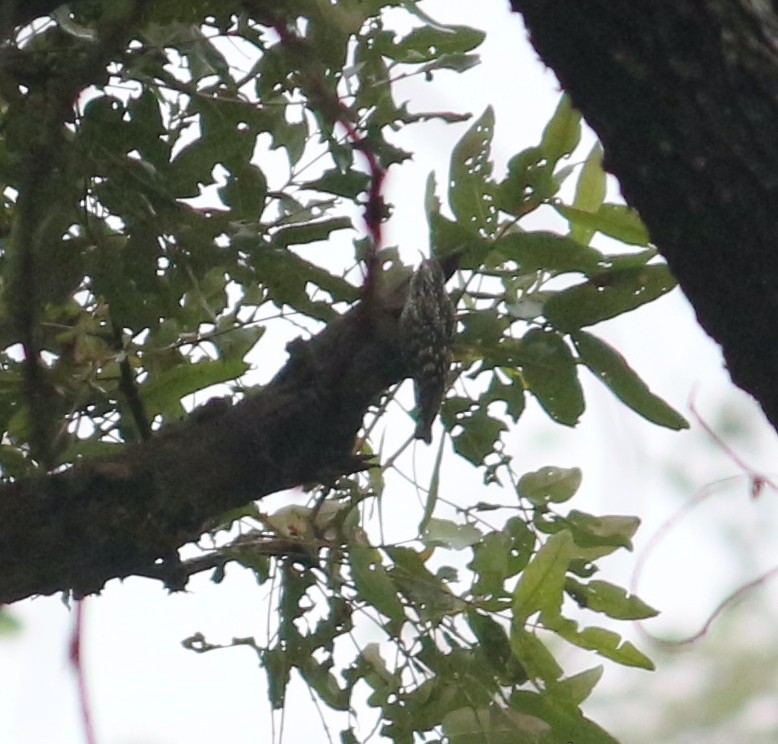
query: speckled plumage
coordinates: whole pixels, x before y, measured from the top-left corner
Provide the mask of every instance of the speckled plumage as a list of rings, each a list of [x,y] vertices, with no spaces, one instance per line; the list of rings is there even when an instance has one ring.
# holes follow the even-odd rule
[[[417,424],[414,437],[431,444],[431,427],[443,399],[448,374],[452,360],[450,348],[456,323],[454,306],[445,289],[445,278],[438,262],[432,258],[423,261],[412,277],[407,296],[400,318],[400,330],[403,358],[414,382],[417,411]]]

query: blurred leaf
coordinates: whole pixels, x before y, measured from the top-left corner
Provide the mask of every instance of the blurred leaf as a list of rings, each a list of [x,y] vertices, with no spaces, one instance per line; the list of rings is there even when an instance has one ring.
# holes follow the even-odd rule
[[[547,686],[552,685],[562,676],[563,671],[551,653],[536,635],[515,624],[512,628],[510,636],[510,643],[511,649],[527,673],[530,679],[540,681]]]
[[[601,665],[559,681],[556,686],[555,692],[561,697],[568,698],[571,704],[578,706],[587,699],[603,675],[604,667]]]
[[[568,469],[548,466],[533,472],[524,474],[518,481],[518,492],[521,498],[525,498],[537,506],[543,506],[550,502],[557,503],[562,503],[570,499],[577,491],[580,485],[582,477],[581,470],[577,467]]]
[[[472,707],[461,708],[449,713],[443,718],[442,725],[447,740],[451,744],[513,744],[551,744],[550,726],[537,718],[493,705],[488,708],[476,709]]]
[[[426,528],[421,537],[426,545],[443,545],[454,550],[461,550],[478,542],[482,537],[482,532],[470,524],[460,524],[447,520],[432,518],[428,521]]]
[[[511,575],[510,564],[512,542],[510,536],[503,532],[491,532],[484,536],[482,540],[473,546],[473,559],[468,566],[476,575],[476,580],[473,585],[472,590],[473,594],[483,596],[493,595],[500,596],[504,594],[504,581]]]
[[[23,626],[21,622],[6,609],[0,607],[0,636],[7,636],[14,635],[20,632]]]
[[[445,437],[442,437],[439,444],[437,453],[433,467],[430,484],[422,518],[418,528],[419,534],[423,534],[434,512],[437,503],[442,459],[444,450],[445,441]]]
[[[561,98],[556,110],[543,131],[540,148],[549,162],[554,164],[563,157],[572,153],[579,143],[581,134],[581,113],[573,108],[569,97],[565,94]]]
[[[675,430],[686,429],[690,425],[684,418],[660,398],[653,394],[617,351],[600,339],[584,331],[579,331],[570,335],[581,359],[597,378],[613,391],[618,398],[637,413],[655,424]]]
[[[602,165],[603,152],[600,143],[596,141],[584,164],[577,182],[573,205],[574,209],[588,213],[592,213],[598,210],[602,204],[606,193],[606,175]],[[595,231],[594,229],[571,220],[570,238],[588,246]]]
[[[344,229],[349,229],[353,226],[349,217],[340,217],[299,225],[293,225],[282,228],[273,234],[273,244],[278,247],[285,248],[291,245],[299,245],[328,240],[332,232]]]
[[[548,689],[537,692],[526,690],[514,690],[510,697],[511,708],[522,713],[536,717],[550,727],[553,733],[551,739],[543,740],[543,744],[619,744],[616,740],[595,724],[583,716],[580,710],[568,702],[558,691],[560,682]]]

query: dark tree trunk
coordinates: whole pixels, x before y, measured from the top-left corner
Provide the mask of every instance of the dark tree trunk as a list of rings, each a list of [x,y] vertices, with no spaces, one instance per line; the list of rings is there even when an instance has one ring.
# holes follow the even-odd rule
[[[522,14],[534,45],[544,62],[550,66],[605,146],[606,166],[619,178],[626,200],[638,210],[707,332],[720,343],[733,381],[756,398],[774,427],[778,426],[778,99],[778,21],[771,5],[740,0],[652,0],[648,2],[614,2],[610,0],[512,0],[512,7]]]

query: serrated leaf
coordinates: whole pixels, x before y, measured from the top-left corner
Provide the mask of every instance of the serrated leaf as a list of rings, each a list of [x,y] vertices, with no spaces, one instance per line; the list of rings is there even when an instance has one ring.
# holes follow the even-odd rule
[[[519,496],[538,506],[544,506],[550,502],[562,503],[570,499],[577,491],[581,483],[582,475],[580,468],[563,468],[548,466],[533,472],[524,474],[519,480],[518,485]]]
[[[607,386],[620,400],[637,413],[653,423],[675,430],[686,429],[689,425],[686,419],[650,390],[619,353],[604,341],[584,331],[579,331],[570,335],[581,359],[597,378]]]
[[[517,627],[522,626],[530,616],[539,611],[558,613],[561,606],[566,571],[574,554],[574,546],[571,534],[565,530],[551,536],[539,550],[522,573],[512,598],[513,620]]]
[[[570,643],[584,649],[591,650],[602,656],[626,666],[636,667],[651,670],[655,669],[653,662],[630,642],[622,639],[620,635],[612,631],[597,627],[589,627],[579,631],[577,622],[566,618],[556,617],[544,617],[543,622],[545,626],[556,633]]]
[[[544,306],[544,315],[560,331],[571,332],[622,314],[654,300],[676,287],[676,281],[666,265],[661,264],[605,273],[591,280],[564,290],[548,300]]]
[[[412,31],[406,36],[398,40],[392,36],[379,36],[376,45],[382,55],[399,62],[414,64],[438,59],[442,54],[462,54],[470,51],[480,45],[485,37],[484,32],[465,26],[455,26],[435,27],[426,25]]]
[[[525,407],[525,401],[524,388],[521,380],[518,376],[514,374],[515,379],[508,383],[503,383],[495,373],[486,392],[480,397],[479,401],[481,405],[487,405],[492,402],[497,401],[501,401],[505,403],[506,411],[515,424],[523,412]],[[514,372],[509,369],[509,373]]]
[[[525,334],[521,342],[519,353],[519,360],[526,387],[536,398],[545,411],[557,422],[571,426],[577,423],[585,407],[582,390],[578,378],[576,366],[570,350],[561,337],[557,333],[534,328]]]
[[[495,443],[502,432],[508,430],[505,422],[492,417],[482,408],[474,412],[465,414],[457,418],[456,423],[463,427],[463,432],[452,436],[452,440],[456,451],[475,465],[480,465],[487,456],[494,451]]]
[[[601,580],[592,580],[584,584],[569,576],[565,588],[580,606],[605,614],[613,618],[623,620],[635,620],[646,619],[657,615],[658,611],[648,605],[635,595],[630,595],[625,589]]]

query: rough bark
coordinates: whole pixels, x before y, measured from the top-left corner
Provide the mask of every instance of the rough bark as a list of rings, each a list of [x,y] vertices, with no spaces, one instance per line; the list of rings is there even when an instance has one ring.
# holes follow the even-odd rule
[[[0,605],[34,595],[70,590],[77,597],[100,590],[108,579],[140,574],[160,578],[171,588],[181,588],[187,579],[177,556],[177,548],[199,538],[210,522],[226,511],[273,492],[308,481],[327,482],[337,475],[365,468],[365,461],[352,455],[356,436],[368,406],[404,374],[396,344],[396,310],[363,302],[312,339],[292,345],[290,361],[267,387],[233,407],[225,402],[208,405],[182,423],[116,457],[87,462],[67,472],[0,486]]]
[[[512,0],[513,8],[522,13],[532,41],[542,60],[554,70],[563,86],[604,144],[607,167],[618,177],[627,202],[637,208],[707,332],[720,343],[733,381],[756,398],[774,427],[778,425],[778,330],[778,65],[778,20],[771,5],[743,0],[658,0],[630,3],[607,0]]]

